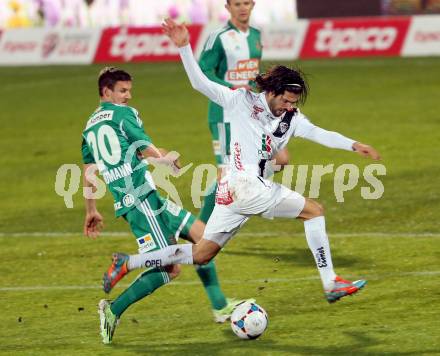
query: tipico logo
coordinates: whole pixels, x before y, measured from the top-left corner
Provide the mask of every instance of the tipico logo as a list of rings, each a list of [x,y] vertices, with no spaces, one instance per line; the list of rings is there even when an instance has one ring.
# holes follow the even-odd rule
[[[340,52],[355,51],[385,51],[391,48],[397,38],[398,32],[396,28],[389,26],[384,27],[374,26],[359,27],[359,28],[354,27],[334,28],[332,22],[329,21],[324,24],[324,27],[318,30],[316,35],[315,50],[318,52],[327,52],[332,56],[337,56]]]

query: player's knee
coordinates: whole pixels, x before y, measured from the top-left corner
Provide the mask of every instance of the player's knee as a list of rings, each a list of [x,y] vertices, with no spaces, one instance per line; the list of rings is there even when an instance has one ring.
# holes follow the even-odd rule
[[[172,266],[167,266],[165,269],[167,272],[171,280],[172,279],[173,279],[180,275],[181,271],[181,266],[179,265],[170,265]]]
[[[205,265],[209,263],[216,255],[221,249],[220,245],[216,243],[206,239],[202,239],[200,243],[193,246],[192,255],[194,264]]]
[[[205,265],[209,263],[213,258],[215,255],[206,250],[202,251],[198,251],[196,250],[193,254],[193,260],[195,264],[201,265]]]
[[[205,253],[204,254],[200,253],[198,254],[193,255],[193,259],[195,264],[201,265],[205,265],[209,263],[213,257],[210,256]]]
[[[323,216],[325,212],[324,206],[322,204],[318,203],[317,202],[318,207],[318,211],[320,216]]]
[[[189,233],[190,238],[193,243],[198,243],[202,238],[204,233],[205,227],[206,226],[204,222],[200,220],[196,220],[192,226],[191,227]]]
[[[324,206],[319,203],[313,200],[307,198],[305,207],[303,211],[300,216],[301,217],[306,220],[314,218],[320,216],[324,216]]]
[[[324,216],[324,209],[323,205],[319,203],[314,201],[314,205],[313,212],[314,217],[323,216]]]

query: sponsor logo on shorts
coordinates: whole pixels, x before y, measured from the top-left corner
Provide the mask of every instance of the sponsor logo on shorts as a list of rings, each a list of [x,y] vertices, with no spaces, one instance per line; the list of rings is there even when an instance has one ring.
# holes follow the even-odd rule
[[[228,182],[219,182],[218,185],[216,193],[216,203],[222,205],[228,205],[232,203],[234,201],[230,191],[229,188]]]
[[[321,247],[317,249],[317,253],[315,254],[318,268],[322,268],[327,267],[327,262],[324,249],[325,248]]]
[[[157,246],[151,234],[148,234],[144,236],[137,239],[137,241],[139,248],[139,253],[145,253],[152,250],[156,248]]]

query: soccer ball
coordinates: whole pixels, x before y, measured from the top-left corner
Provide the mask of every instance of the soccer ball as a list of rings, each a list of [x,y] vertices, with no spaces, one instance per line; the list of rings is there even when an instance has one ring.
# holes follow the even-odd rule
[[[239,338],[246,339],[255,339],[259,337],[266,330],[268,322],[268,317],[266,312],[262,307],[255,303],[248,302],[244,302],[236,307],[231,316],[231,327],[233,331]]]

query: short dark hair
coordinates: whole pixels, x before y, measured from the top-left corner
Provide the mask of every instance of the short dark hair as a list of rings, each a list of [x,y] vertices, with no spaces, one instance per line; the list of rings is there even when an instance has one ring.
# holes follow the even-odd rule
[[[230,0],[226,0],[227,4],[230,5]],[[252,1],[253,1],[254,0],[252,0]]]
[[[98,83],[99,95],[102,96],[103,94],[103,89],[106,87],[112,90],[118,81],[132,81],[131,75],[123,70],[119,69],[115,67],[106,67],[101,70],[99,74]]]
[[[287,67],[282,65],[272,66],[266,73],[261,74],[256,77],[257,88],[261,91],[271,92],[276,96],[283,94],[287,91],[300,95],[298,102],[300,105],[304,104],[307,98],[309,91],[308,83],[306,81],[304,73],[300,69]]]

